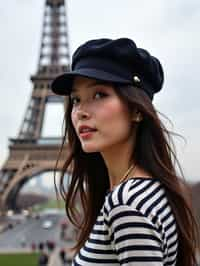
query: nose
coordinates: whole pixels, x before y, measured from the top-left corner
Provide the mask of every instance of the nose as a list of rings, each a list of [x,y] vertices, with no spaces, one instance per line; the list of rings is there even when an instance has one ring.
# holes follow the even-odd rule
[[[80,108],[78,108],[77,113],[77,117],[80,121],[81,120],[89,119],[91,115],[90,114],[88,110],[85,110],[87,109],[80,106]]]

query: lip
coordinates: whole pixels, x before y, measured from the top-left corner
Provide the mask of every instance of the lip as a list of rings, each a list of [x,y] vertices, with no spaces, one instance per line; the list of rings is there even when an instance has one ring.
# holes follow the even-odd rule
[[[96,131],[96,129],[86,125],[82,125],[78,127],[78,133],[81,134],[91,133]],[[88,131],[85,131],[86,130]]]
[[[91,138],[92,136],[96,131],[92,131],[88,132],[80,133],[79,135],[81,139],[86,139],[84,140]]]
[[[78,131],[79,135],[82,139],[88,139],[97,131],[96,128],[91,127],[87,125],[82,125],[78,127]]]

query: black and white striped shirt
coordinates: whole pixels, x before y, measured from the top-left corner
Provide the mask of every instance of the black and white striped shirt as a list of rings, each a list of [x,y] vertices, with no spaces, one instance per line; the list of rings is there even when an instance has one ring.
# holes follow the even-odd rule
[[[72,266],[116,265],[132,266],[175,266],[176,262],[178,243],[178,237],[175,219],[168,201],[166,195],[164,188],[158,180],[154,178],[131,178],[117,186],[113,191],[106,195],[105,201],[88,239],[83,246],[72,262]]]

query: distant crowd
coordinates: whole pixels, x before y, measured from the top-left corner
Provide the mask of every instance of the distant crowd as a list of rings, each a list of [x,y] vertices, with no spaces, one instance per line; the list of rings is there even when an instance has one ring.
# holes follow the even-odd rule
[[[47,266],[49,262],[50,258],[52,254],[55,249],[56,245],[53,241],[48,241],[44,243],[42,242],[41,242],[37,245],[34,243],[32,243],[31,247],[33,252],[37,251],[39,252],[38,261],[38,266]],[[71,260],[72,259],[68,258],[66,250],[64,248],[60,248],[59,253],[60,260],[63,266],[65,266],[69,265],[70,262],[71,264]]]

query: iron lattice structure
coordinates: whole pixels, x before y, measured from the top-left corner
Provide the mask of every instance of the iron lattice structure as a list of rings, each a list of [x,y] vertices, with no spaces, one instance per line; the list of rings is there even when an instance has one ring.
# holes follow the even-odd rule
[[[43,138],[41,134],[44,122],[45,109],[48,102],[59,103],[64,106],[66,102],[64,97],[53,94],[50,89],[50,85],[53,79],[59,74],[69,70],[69,60],[70,62],[67,23],[65,1],[63,0],[46,0],[45,4],[41,43],[40,53],[38,63],[37,71],[35,75],[31,76],[33,87],[29,103],[23,120],[17,138],[10,139],[9,150],[9,154],[7,159],[3,165],[0,174],[0,203],[1,211],[8,209],[8,208],[17,209],[16,203],[17,195],[24,184],[32,177],[41,173],[54,170],[60,147],[61,137]],[[61,169],[66,154],[62,154],[58,167]],[[64,150],[67,152],[67,146]]]

